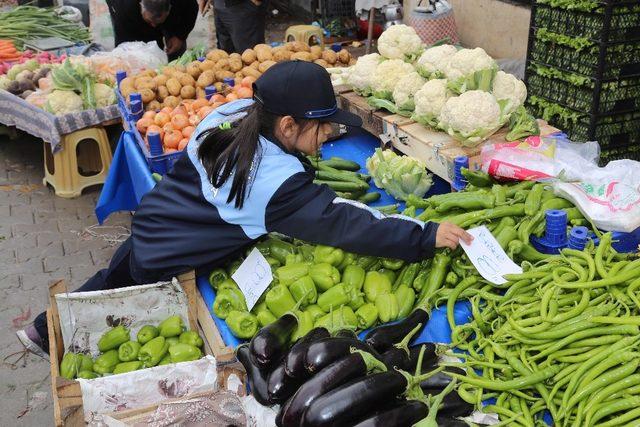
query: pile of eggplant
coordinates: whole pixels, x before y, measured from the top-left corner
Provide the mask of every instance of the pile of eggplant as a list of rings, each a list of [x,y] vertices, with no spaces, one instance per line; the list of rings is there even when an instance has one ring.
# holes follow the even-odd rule
[[[330,331],[323,327],[315,328],[290,347],[290,338],[297,325],[295,314],[286,314],[275,322],[262,328],[249,343],[238,346],[236,356],[247,372],[252,394],[258,402],[267,406],[281,404],[276,420],[277,427],[314,427],[335,426],[382,427],[423,425],[428,426],[464,426],[468,424],[456,418],[470,415],[474,406],[462,400],[454,390],[455,382],[438,364],[437,346],[431,342],[408,346],[414,335],[429,319],[425,310],[417,309],[409,316],[400,322],[375,328],[367,334],[364,341],[359,340],[354,332],[348,330]],[[445,371],[454,372],[456,368],[447,367]]]

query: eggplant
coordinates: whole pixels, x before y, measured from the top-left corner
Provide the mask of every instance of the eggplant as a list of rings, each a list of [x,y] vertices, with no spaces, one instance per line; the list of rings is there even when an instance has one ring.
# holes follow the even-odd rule
[[[420,387],[425,394],[430,394],[435,395],[439,393],[452,382],[452,377],[448,375],[441,371],[425,380],[421,381]],[[466,375],[465,371],[459,368],[453,367],[448,367],[444,370],[451,373],[457,373],[461,375]]]
[[[437,417],[437,425],[440,427],[469,427],[469,425],[466,421],[455,418],[449,417]]]
[[[305,370],[304,363],[305,354],[308,348],[312,343],[331,336],[327,328],[319,327],[313,329],[306,335],[295,343],[291,348],[285,358],[285,371],[289,377],[303,379],[308,377],[308,372]]]
[[[235,352],[237,359],[243,366],[247,374],[252,394],[259,403],[263,405],[269,405],[268,384],[267,382],[268,378],[268,373],[261,369],[253,363],[250,353],[249,344],[243,344],[238,347]]]
[[[425,403],[414,400],[409,401],[402,401],[394,404],[385,410],[379,411],[359,422],[353,427],[411,427],[419,421],[425,418],[428,414],[428,407]]]
[[[420,371],[422,372],[426,372],[430,370],[436,366],[439,358],[436,352],[437,347],[435,343],[423,343],[410,347],[409,361],[408,370],[411,372],[415,372],[418,362],[420,352],[422,347],[425,347],[422,363]]]
[[[340,337],[358,339],[358,337],[354,330],[347,329],[342,329],[337,331],[334,335],[336,337]]]
[[[315,399],[304,414],[304,419],[302,424],[308,427],[338,426],[349,425],[370,413],[371,409],[381,405],[406,391],[409,384],[407,378],[399,372],[394,370],[370,375],[343,385]]]
[[[303,415],[307,409],[315,399],[348,382],[366,376],[368,372],[377,369],[383,369],[384,367],[380,361],[364,352],[352,353],[328,366],[304,383],[298,390],[281,408],[276,421],[276,425],[280,427],[296,427],[300,425]]]
[[[417,308],[406,318],[396,323],[383,325],[373,329],[365,337],[365,341],[374,349],[381,354],[389,349],[394,345],[398,343],[419,324],[426,325],[429,319],[429,314],[423,308]]]
[[[309,346],[305,355],[305,369],[312,374],[318,372],[335,361],[340,359],[350,354],[352,347],[372,354],[379,359],[380,357],[370,346],[363,342],[356,339],[347,338],[331,337],[314,342]]]
[[[305,379],[298,379],[290,377],[286,374],[285,367],[285,359],[268,375],[267,385],[267,389],[269,400],[271,404],[281,404],[283,403],[292,396]]]
[[[286,313],[274,322],[262,328],[250,341],[250,352],[252,359],[257,366],[262,369],[267,369],[280,361],[283,357],[287,350],[290,338],[298,323],[297,319],[292,313]]]
[[[395,368],[407,371],[410,371],[409,358],[406,351],[403,349],[392,347],[380,356],[383,363],[387,366],[387,369],[393,369]]]
[[[462,399],[458,393],[454,390],[447,394],[444,398],[438,412],[442,416],[448,418],[460,417],[464,417],[470,415],[474,410],[474,405],[467,402]]]

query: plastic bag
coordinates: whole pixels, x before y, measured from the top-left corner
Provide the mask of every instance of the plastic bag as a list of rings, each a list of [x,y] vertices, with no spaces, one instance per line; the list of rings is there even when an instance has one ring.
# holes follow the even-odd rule
[[[490,144],[483,147],[481,153],[482,169],[495,177],[520,180],[547,180],[555,178],[561,178],[567,181],[578,181],[589,176],[588,170],[596,168],[600,150],[597,142],[573,143],[561,136],[552,136],[543,137],[529,137],[524,141]]]
[[[167,64],[168,60],[166,53],[158,46],[157,42],[154,41],[150,42],[126,42],[121,44],[110,52],[98,52],[90,57],[93,69],[99,72],[112,72],[115,76],[115,72],[121,70],[127,71],[127,74],[138,73],[146,69],[157,69]]]
[[[587,218],[591,220],[598,228],[607,231],[614,231],[631,232],[640,227],[640,162],[629,160],[617,160],[609,163],[603,168],[589,168],[580,182],[554,182],[553,187],[556,194],[569,200],[575,204]]]

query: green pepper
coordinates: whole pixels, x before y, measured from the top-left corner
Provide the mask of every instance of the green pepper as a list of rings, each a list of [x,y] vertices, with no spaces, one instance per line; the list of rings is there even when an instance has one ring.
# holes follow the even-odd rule
[[[339,271],[343,272],[348,266],[353,265],[356,261],[356,255],[352,253],[345,252],[343,261],[337,267]]]
[[[361,290],[364,283],[365,276],[366,272],[361,266],[355,265],[348,265],[344,270],[342,277],[342,283],[343,283],[349,286],[353,286],[357,291]]]
[[[159,330],[155,327],[151,325],[144,325],[138,332],[137,337],[137,341],[142,345],[146,344],[147,342],[156,337],[159,336]]]
[[[165,339],[165,341],[169,346],[170,347],[180,342],[179,337],[177,336],[173,337],[170,337]]]
[[[320,295],[317,302],[318,306],[326,312],[328,312],[332,309],[336,309],[341,306],[348,303],[350,299],[349,295],[346,290],[344,284],[341,283],[334,286],[325,292]]]
[[[402,215],[412,218],[416,217],[416,207],[414,206],[408,206],[410,207],[406,207],[402,212]]]
[[[393,288],[396,289],[400,286],[412,287],[415,278],[420,270],[420,263],[410,263],[406,268],[401,276],[397,280],[394,284]]]
[[[369,271],[366,275],[363,288],[367,301],[371,302],[375,302],[377,297],[382,294],[391,292],[391,282],[388,277],[383,274],[376,271]]]
[[[397,276],[396,272],[392,270],[384,268],[382,268],[378,270],[378,272],[387,277],[389,281],[391,284],[395,283]]]
[[[278,280],[280,284],[288,286],[296,281],[301,278],[308,275],[309,271],[309,267],[306,263],[298,262],[300,263],[289,264],[278,268],[275,272],[275,276]]]
[[[102,335],[97,344],[98,348],[100,352],[105,352],[112,349],[118,348],[122,344],[130,340],[129,330],[123,326],[120,325],[111,329]]]
[[[118,355],[118,350],[114,349],[109,350],[98,357],[96,359],[94,362],[93,371],[97,373],[102,375],[106,373],[111,373],[115,367],[120,361]]]
[[[358,309],[366,303],[362,293],[357,293],[354,298],[353,296],[347,305],[353,309],[354,311]],[[347,289],[349,293],[350,292],[349,288],[345,283],[345,289]]]
[[[196,347],[201,347],[205,344],[202,339],[196,331],[185,331],[180,335],[179,340],[180,343],[192,345]]]
[[[326,263],[330,264],[334,266],[339,266],[344,259],[345,254],[342,249],[321,245],[317,245],[314,251],[314,263],[318,264],[322,263]]]
[[[76,378],[89,379],[94,379],[99,377],[99,375],[94,372],[90,370],[84,370],[79,372],[78,373],[76,377]]]
[[[295,307],[296,302],[287,287],[281,284],[274,287],[267,292],[265,300],[268,308],[276,317],[280,317]]]
[[[225,270],[221,268],[217,268],[212,271],[209,276],[209,283],[212,287],[213,289],[217,290],[220,283],[229,278],[228,274]]]
[[[376,322],[378,318],[378,310],[374,303],[367,303],[362,306],[355,312],[357,319],[359,329],[366,329],[372,327]]]
[[[509,198],[513,197],[517,191],[525,190],[529,190],[535,185],[535,181],[522,181],[512,185],[506,186],[505,191],[506,189],[506,197]]]
[[[217,292],[228,289],[236,291],[240,291],[239,287],[235,281],[231,278],[228,278],[224,280],[218,285]]]
[[[400,285],[394,293],[399,307],[398,314],[397,318],[401,319],[406,317],[410,314],[413,309],[416,297],[415,292],[412,288],[405,285]]]
[[[272,257],[268,256],[265,257],[272,271],[280,267],[281,265],[281,263],[276,259]]]
[[[314,327],[324,327],[328,329],[356,329],[358,324],[356,315],[350,307],[346,306],[343,306],[327,314],[315,321]]]
[[[158,327],[160,335],[161,336],[166,338],[174,336],[179,336],[184,330],[182,318],[178,315],[174,315],[169,317],[160,323]]]
[[[313,304],[317,301],[318,297],[316,286],[310,276],[304,276],[294,282],[289,286],[289,290],[296,302],[304,299],[300,306],[305,306],[311,304]]]
[[[270,253],[270,256],[278,260],[281,264],[285,264],[287,254],[296,254],[296,247],[288,242],[285,242],[279,239],[272,238],[268,240],[268,244]]]
[[[74,379],[80,370],[82,363],[82,356],[83,355],[69,352],[64,354],[62,361],[60,365],[60,374],[63,378],[70,379]]]
[[[370,269],[372,265],[376,263],[377,259],[376,257],[370,256],[361,256],[356,259],[355,264],[365,270],[365,271]]]
[[[541,206],[541,201],[544,189],[544,184],[535,184],[530,191],[525,201],[525,216],[533,216]]]
[[[317,304],[312,305],[308,306],[303,310],[306,312],[310,313],[314,321],[314,322],[318,319],[326,315],[327,313],[322,310]]]
[[[169,348],[169,352],[170,358],[172,363],[176,363],[196,360],[202,358],[202,353],[200,349],[196,346],[184,343],[179,343]]]
[[[454,271],[449,271],[451,272],[448,272],[445,279],[445,283],[447,286],[454,287],[459,281],[460,280],[458,276]]]
[[[120,374],[129,372],[137,370],[141,368],[142,367],[142,363],[143,362],[135,360],[137,361],[133,361],[125,362],[117,364],[113,370],[113,374]]]
[[[214,314],[221,319],[226,319],[230,311],[235,310],[246,310],[246,302],[244,296],[240,290],[225,289],[218,292],[213,305]]]
[[[375,305],[378,310],[378,314],[381,322],[386,323],[397,319],[399,312],[399,307],[397,299],[395,295],[390,293],[385,293],[377,296],[375,300]]]
[[[413,288],[417,291],[419,292],[421,290],[425,283],[429,275],[429,269],[422,269],[418,274],[414,280],[412,284]]]
[[[314,282],[318,290],[323,292],[326,291],[335,285],[340,282],[340,273],[335,267],[330,264],[326,263],[319,263],[311,266],[309,270],[309,275]]]
[[[434,257],[429,275],[425,284],[421,290],[419,301],[423,301],[425,297],[429,296],[429,297],[442,287],[448,271],[449,265],[451,262],[451,257],[445,252],[438,252]]]
[[[276,321],[277,319],[269,310],[266,305],[266,302],[263,301],[256,305],[251,311],[256,317],[261,327],[263,327]]]
[[[160,366],[169,364],[174,363],[171,361],[171,357],[170,354],[168,354],[163,357],[163,358],[158,364],[157,366]]]
[[[461,168],[460,171],[469,184],[473,185],[477,187],[491,187],[494,181],[489,174],[481,170],[475,170],[473,171],[467,168]]]
[[[169,348],[169,343],[167,343],[165,337],[159,336],[151,340],[141,347],[138,355],[138,359],[143,363],[145,368],[156,366],[160,361],[166,355]]]
[[[93,360],[91,356],[86,354],[80,354],[81,358],[81,367],[80,365],[79,371],[92,371],[93,369]]]
[[[270,256],[269,240],[261,240],[254,246],[262,255],[266,257]]]
[[[119,358],[122,362],[129,362],[137,359],[139,351],[141,346],[138,342],[134,341],[128,341],[128,342],[121,344],[118,350],[118,354]]]
[[[506,193],[506,188],[503,186],[498,184],[494,184],[491,189],[491,191],[495,198],[495,202],[496,206],[499,206],[505,203],[507,198]]]
[[[302,254],[297,253],[295,254],[290,254],[286,255],[285,260],[285,265],[288,265],[300,263],[304,262],[304,258]]]
[[[391,259],[385,259],[387,258],[381,260],[384,268],[392,270],[398,270],[404,266],[404,262],[403,260]]]
[[[518,238],[518,233],[515,227],[511,226],[506,226],[508,227],[504,227],[496,237],[497,241],[503,250],[507,248],[508,243]]]
[[[438,215],[437,211],[433,208],[430,207],[426,209],[416,217],[419,220],[425,222],[429,221],[438,216]]]
[[[433,203],[436,208],[436,212],[441,213],[448,212],[454,209],[461,209],[464,211],[471,211],[483,209],[489,209],[495,207],[495,197],[491,194],[466,193],[452,193],[457,195],[444,202],[440,203]]]
[[[232,310],[225,321],[234,336],[238,338],[245,339],[252,338],[257,332],[259,328],[257,317],[246,311],[242,311]]]
[[[314,319],[310,312],[304,311],[296,311],[295,313],[297,320],[297,326],[294,331],[291,338],[291,342],[295,342],[302,338],[314,328]]]

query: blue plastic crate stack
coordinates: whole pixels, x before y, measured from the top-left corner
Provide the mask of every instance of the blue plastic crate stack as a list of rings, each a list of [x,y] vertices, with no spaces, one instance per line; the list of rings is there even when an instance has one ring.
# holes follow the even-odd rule
[[[640,1],[608,0],[576,3],[572,0],[536,0],[532,9],[525,79],[529,92],[528,106],[534,114],[547,120],[555,126],[563,129],[573,141],[598,141],[602,149],[601,161],[605,163],[611,160],[626,158],[640,160]]]

